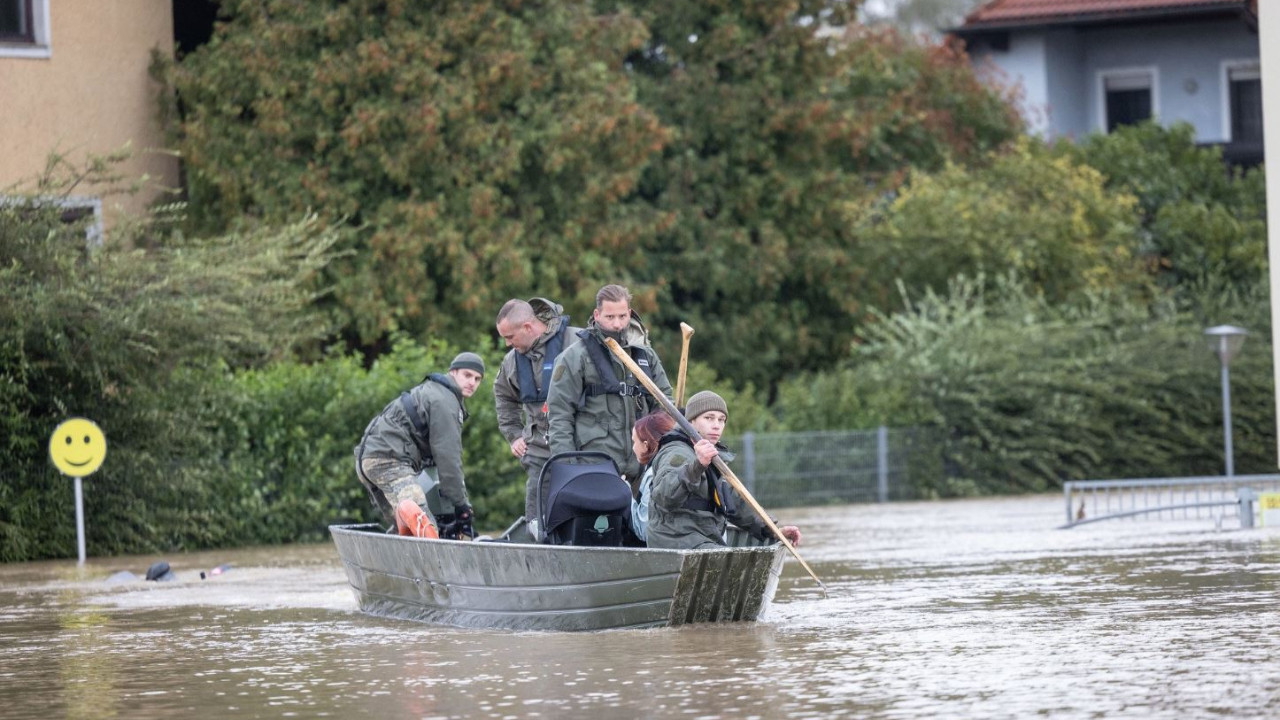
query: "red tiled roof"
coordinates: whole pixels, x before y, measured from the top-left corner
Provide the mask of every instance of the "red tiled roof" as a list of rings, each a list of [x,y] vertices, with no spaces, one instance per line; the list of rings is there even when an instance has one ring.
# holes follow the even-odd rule
[[[1112,16],[1119,18],[1127,15],[1239,9],[1247,9],[1256,16],[1257,0],[990,0],[967,16],[963,26],[1037,24],[1051,22],[1068,21],[1082,17],[1101,18]]]

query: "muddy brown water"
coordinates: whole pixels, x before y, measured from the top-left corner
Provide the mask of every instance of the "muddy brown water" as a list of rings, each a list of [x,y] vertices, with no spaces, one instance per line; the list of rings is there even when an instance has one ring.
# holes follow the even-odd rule
[[[774,605],[763,623],[577,634],[466,631],[361,615],[331,544],[130,558],[91,558],[83,569],[71,561],[0,565],[0,718],[348,717],[360,714],[400,718],[773,718],[1280,717],[1280,530],[1181,520],[1104,523],[1063,531],[1059,496],[799,509],[776,513],[806,531],[802,553],[831,590],[824,599],[796,562],[788,562]],[[108,584],[105,579],[119,569],[141,574],[157,559],[169,560],[178,576],[177,582]],[[198,573],[228,562],[232,569],[201,581]]]

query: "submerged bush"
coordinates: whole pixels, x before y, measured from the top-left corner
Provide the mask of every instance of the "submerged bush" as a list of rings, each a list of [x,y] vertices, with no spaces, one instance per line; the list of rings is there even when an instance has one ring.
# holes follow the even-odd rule
[[[1266,472],[1274,465],[1273,386],[1270,368],[1268,305],[1264,293],[1241,291],[1227,314],[1207,319],[1167,303],[1154,309],[1103,297],[1077,308],[1054,307],[1012,283],[984,292],[979,281],[955,281],[947,294],[927,293],[901,313],[881,317],[844,367],[834,372],[798,378],[783,384],[778,408],[789,429],[915,425],[932,430],[939,438],[944,474],[921,480],[920,494],[937,496],[1053,490],[1069,479],[1182,476],[1221,473],[1223,466],[1218,364],[1201,334],[1205,325],[1226,322],[1250,327],[1255,333],[1232,368],[1236,461],[1239,472]]]

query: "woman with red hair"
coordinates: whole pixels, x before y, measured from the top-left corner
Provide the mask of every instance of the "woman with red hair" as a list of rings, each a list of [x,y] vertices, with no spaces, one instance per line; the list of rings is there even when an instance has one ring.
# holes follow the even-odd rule
[[[632,499],[631,526],[634,533],[640,541],[647,541],[647,527],[653,479],[653,470],[649,464],[658,451],[660,438],[675,428],[675,421],[663,411],[656,411],[637,420],[632,431],[633,450],[642,468],[642,474],[637,497]]]

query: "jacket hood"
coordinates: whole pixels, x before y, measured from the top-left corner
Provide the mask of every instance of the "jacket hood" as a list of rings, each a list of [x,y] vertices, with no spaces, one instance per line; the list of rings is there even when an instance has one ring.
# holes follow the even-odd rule
[[[536,318],[545,324],[550,326],[555,319],[563,315],[563,307],[559,304],[546,298],[534,297],[527,301],[532,308]]]
[[[527,300],[533,309],[536,318],[546,325],[547,329],[539,338],[535,339],[528,352],[533,352],[536,348],[541,348],[560,331],[562,325],[568,323],[568,318],[563,315],[563,306],[548,299],[535,297]]]

